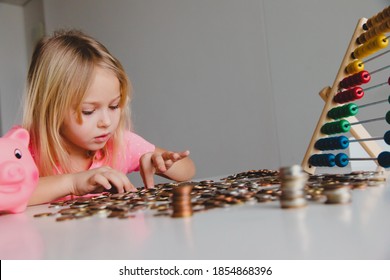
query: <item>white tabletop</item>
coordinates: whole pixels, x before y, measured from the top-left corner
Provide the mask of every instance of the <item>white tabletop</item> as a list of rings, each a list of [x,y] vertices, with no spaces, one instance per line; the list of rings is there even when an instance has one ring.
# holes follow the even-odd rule
[[[34,214],[50,211],[47,205],[28,207],[24,213],[0,216],[0,259],[137,259],[141,260],[156,259],[238,259],[356,259],[390,259],[390,185],[387,181],[386,185],[353,190],[351,203],[344,205],[328,205],[321,203],[310,202],[306,208],[282,210],[278,201],[240,205],[200,212],[189,218],[156,217],[150,210],[137,212],[135,218],[123,220],[94,216],[88,218],[59,222],[52,217],[33,218]]]

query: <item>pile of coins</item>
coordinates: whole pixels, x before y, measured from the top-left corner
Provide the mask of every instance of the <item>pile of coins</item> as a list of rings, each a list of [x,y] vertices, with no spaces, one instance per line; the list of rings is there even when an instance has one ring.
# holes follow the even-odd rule
[[[193,187],[191,184],[185,183],[187,184],[180,184],[176,186],[173,187],[172,203],[173,211],[172,215],[171,216],[175,218],[184,217],[189,217],[193,214],[191,198],[191,192]]]
[[[323,193],[326,197],[326,203],[331,204],[343,204],[351,202],[352,195],[351,190],[350,184],[346,182],[342,183],[338,182],[340,183],[330,183],[323,186],[324,190]]]
[[[281,188],[280,204],[282,208],[298,208],[306,206],[307,204],[305,196],[305,190],[306,182],[308,178],[308,175],[302,171],[301,165],[294,165],[289,167],[284,167],[280,169],[280,190]]]
[[[49,209],[55,209],[55,211],[36,214],[35,217],[55,217],[57,222],[84,218],[94,216],[109,218],[127,219],[136,217],[136,213],[140,211],[151,211],[156,216],[189,216],[193,214],[217,208],[223,208],[235,205],[255,203],[265,203],[278,201],[285,206],[288,198],[304,195],[302,190],[287,190],[292,186],[287,181],[288,177],[295,177],[295,183],[299,182],[300,186],[304,185],[302,175],[295,169],[290,170],[286,169],[278,171],[265,169],[252,170],[228,176],[217,181],[207,180],[196,182],[158,184],[153,188],[148,189],[142,188],[135,192],[119,193],[114,194],[107,192],[87,197],[76,197],[67,200],[54,202],[49,205]],[[305,203],[325,203],[328,199],[326,193],[330,185],[348,184],[350,189],[357,189],[381,185],[385,182],[385,174],[378,172],[355,172],[348,174],[326,174],[310,175],[304,189]],[[187,192],[184,205],[175,198],[176,186],[190,185],[193,190]],[[331,198],[332,203],[344,203],[345,198],[338,201]]]

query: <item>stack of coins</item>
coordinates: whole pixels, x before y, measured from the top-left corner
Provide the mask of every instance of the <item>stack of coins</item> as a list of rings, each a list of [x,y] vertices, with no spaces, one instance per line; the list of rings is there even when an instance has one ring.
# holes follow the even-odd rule
[[[191,193],[193,186],[190,184],[180,184],[178,185],[173,187],[172,192],[172,207],[173,211],[171,217],[175,218],[184,217],[189,217],[193,215],[192,205],[191,198]]]
[[[294,166],[284,167],[280,168],[279,172],[280,182],[280,192],[281,190],[280,203],[282,208],[297,208],[306,206],[307,204],[305,197],[305,186],[308,179],[308,174],[304,173],[300,165],[292,165]]]
[[[337,182],[331,182],[323,186],[324,190],[323,193],[326,197],[326,203],[329,204],[345,204],[351,202],[351,197],[352,197],[350,184],[346,182],[345,183]]]

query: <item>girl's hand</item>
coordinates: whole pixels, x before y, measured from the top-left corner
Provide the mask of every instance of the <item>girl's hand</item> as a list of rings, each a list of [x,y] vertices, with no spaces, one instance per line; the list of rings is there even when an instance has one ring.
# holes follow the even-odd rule
[[[181,152],[165,151],[158,149],[156,151],[147,153],[143,155],[140,159],[140,173],[146,188],[150,188],[154,187],[154,177],[153,179],[154,174],[159,174],[164,175],[174,164],[176,162],[188,157],[190,153],[189,154],[189,150]]]
[[[77,195],[84,195],[89,193],[107,191],[112,188],[116,188],[118,193],[121,193],[131,191],[136,191],[136,189],[131,183],[125,174],[112,168],[107,166],[102,167],[98,168],[73,174],[73,185],[71,191],[72,194]]]

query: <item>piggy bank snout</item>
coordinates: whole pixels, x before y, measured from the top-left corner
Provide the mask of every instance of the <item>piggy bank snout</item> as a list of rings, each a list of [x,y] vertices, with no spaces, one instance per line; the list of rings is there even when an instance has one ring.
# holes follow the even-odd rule
[[[25,170],[21,164],[14,162],[6,162],[0,165],[0,184],[4,183],[9,184],[16,183],[20,182],[24,180],[26,175]]]

